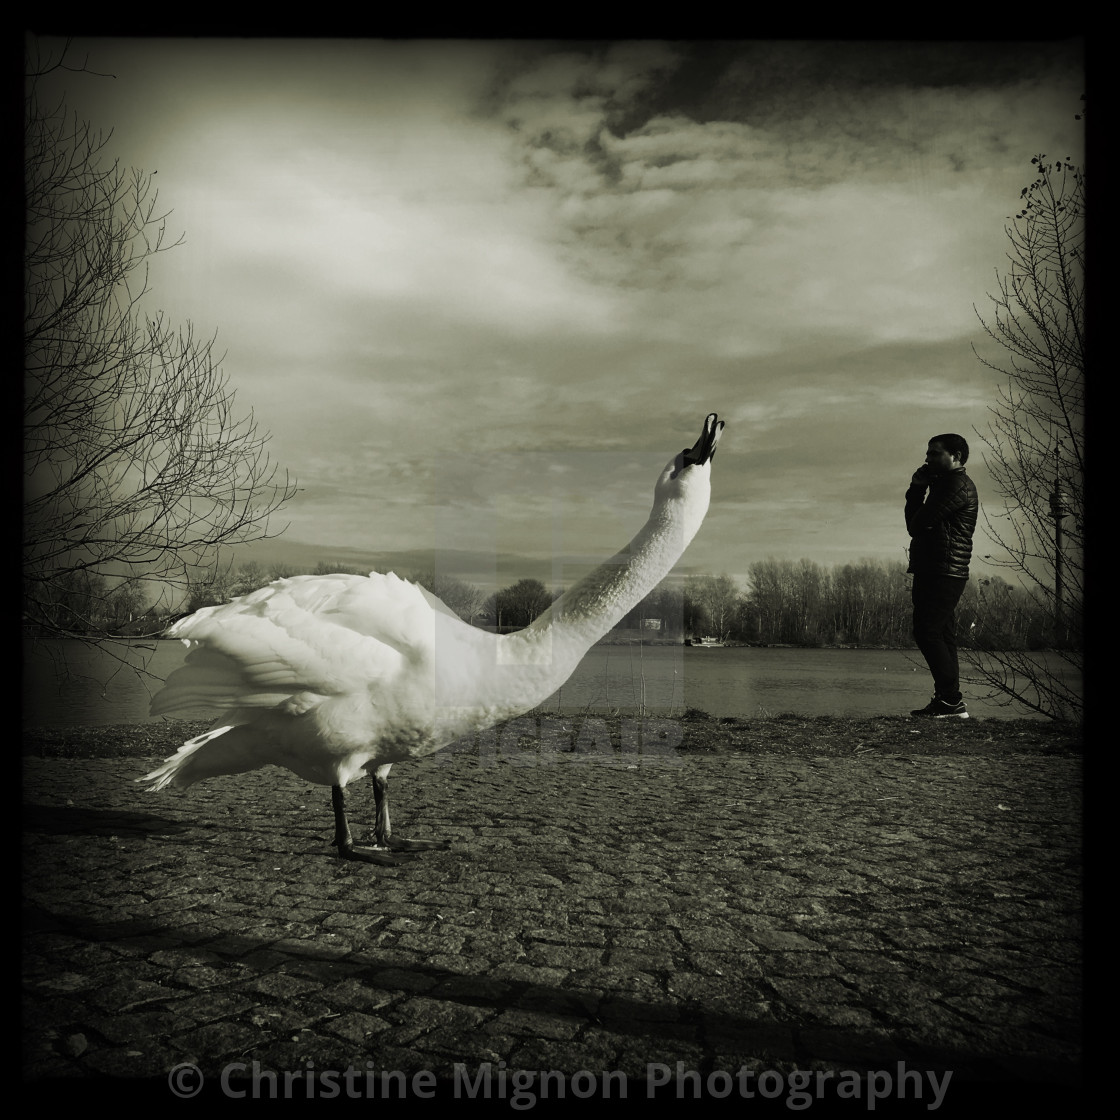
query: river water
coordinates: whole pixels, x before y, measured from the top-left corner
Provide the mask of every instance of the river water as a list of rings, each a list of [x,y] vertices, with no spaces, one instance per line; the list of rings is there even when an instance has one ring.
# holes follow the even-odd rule
[[[926,703],[933,691],[929,675],[918,651],[757,648],[708,648],[624,645],[594,647],[567,683],[542,707],[566,713],[643,710],[656,715],[679,714],[691,706],[715,716],[757,717],[790,712],[806,716],[829,715],[859,717],[903,714]],[[71,641],[24,642],[23,723],[28,726],[105,726],[148,722],[148,701],[166,675],[181,664],[186,651],[178,641],[114,643],[111,653],[93,650]],[[966,682],[962,682],[971,714],[995,718],[1026,717],[1033,713],[985,697],[986,687]],[[211,711],[199,710],[196,718],[210,718]],[[1064,679],[1081,682],[1067,672]]]

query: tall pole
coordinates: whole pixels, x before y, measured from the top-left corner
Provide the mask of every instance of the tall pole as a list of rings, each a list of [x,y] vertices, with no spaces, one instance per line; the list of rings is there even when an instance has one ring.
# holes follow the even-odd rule
[[[1050,496],[1050,505],[1051,515],[1054,521],[1054,540],[1055,544],[1054,575],[1055,592],[1054,613],[1055,640],[1059,642],[1064,641],[1063,606],[1064,599],[1063,576],[1063,552],[1064,546],[1062,524],[1064,517],[1068,515],[1067,498],[1060,486],[1060,477],[1056,472],[1054,486]]]

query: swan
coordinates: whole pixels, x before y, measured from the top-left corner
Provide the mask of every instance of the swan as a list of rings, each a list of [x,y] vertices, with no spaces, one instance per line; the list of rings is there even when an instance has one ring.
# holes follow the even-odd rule
[[[448,847],[446,841],[410,840],[392,836],[387,787],[392,764],[429,755],[466,735],[535,708],[567,680],[589,648],[666,576],[701,526],[709,505],[711,464],[725,423],[710,413],[695,444],[671,459],[657,478],[649,520],[626,547],[577,582],[526,628],[498,636],[467,624],[427,590],[389,573],[314,575],[286,577],[223,605],[204,608],[176,622],[167,633],[189,648],[183,666],[171,673],[149,707],[154,716],[212,706],[223,713],[211,729],[188,741],[141,781],[149,790],[184,789],[201,780],[277,764],[332,790],[336,846],[340,858],[389,865],[401,862],[396,854]],[[375,799],[374,844],[355,845],[346,814],[345,788],[366,771],[372,776]]]

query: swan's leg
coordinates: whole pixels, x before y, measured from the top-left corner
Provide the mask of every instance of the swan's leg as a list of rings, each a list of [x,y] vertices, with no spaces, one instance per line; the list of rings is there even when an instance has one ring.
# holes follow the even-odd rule
[[[393,838],[392,833],[387,792],[391,764],[380,767],[371,774],[374,787],[376,812],[375,839],[378,848],[384,847],[397,851],[417,851],[449,848],[449,841],[410,840]]]
[[[345,811],[345,797],[343,787],[336,785],[332,787],[332,802],[334,810],[336,827],[334,844],[338,849],[338,854],[340,858],[396,867],[401,861],[389,852],[365,847],[355,847]]]

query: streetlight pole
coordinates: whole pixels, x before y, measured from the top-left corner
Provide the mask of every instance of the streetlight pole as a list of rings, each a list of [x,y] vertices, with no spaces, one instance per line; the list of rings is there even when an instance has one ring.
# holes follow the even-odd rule
[[[1059,642],[1064,641],[1064,618],[1063,556],[1064,544],[1062,524],[1063,519],[1069,514],[1068,497],[1061,488],[1060,476],[1056,471],[1054,485],[1049,501],[1051,514],[1054,521],[1054,541],[1055,545],[1054,574],[1054,588],[1055,592],[1054,617],[1055,639]]]

